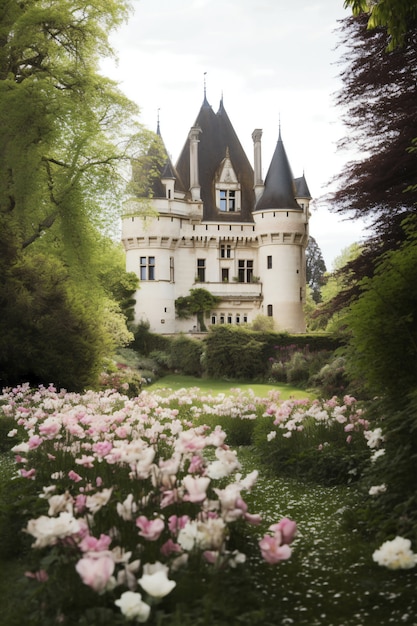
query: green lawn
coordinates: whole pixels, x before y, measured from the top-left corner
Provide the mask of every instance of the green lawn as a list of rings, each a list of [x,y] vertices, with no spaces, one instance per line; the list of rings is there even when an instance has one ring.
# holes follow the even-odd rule
[[[162,378],[145,388],[151,391],[163,389],[171,389],[175,391],[182,388],[186,388],[197,387],[206,393],[210,393],[214,395],[221,393],[230,393],[230,390],[238,388],[244,391],[253,390],[256,396],[261,397],[266,397],[271,390],[279,391],[282,399],[312,397],[315,395],[308,391],[300,389],[289,384],[258,384],[251,382],[246,382],[208,379],[174,374]]]

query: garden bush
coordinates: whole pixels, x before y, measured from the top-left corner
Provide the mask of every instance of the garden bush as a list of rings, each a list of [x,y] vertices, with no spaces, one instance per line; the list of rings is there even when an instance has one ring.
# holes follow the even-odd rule
[[[183,335],[179,335],[171,341],[170,348],[170,363],[172,371],[178,371],[186,375],[201,376],[202,372],[202,363],[201,363],[204,344],[200,340],[192,339]]]

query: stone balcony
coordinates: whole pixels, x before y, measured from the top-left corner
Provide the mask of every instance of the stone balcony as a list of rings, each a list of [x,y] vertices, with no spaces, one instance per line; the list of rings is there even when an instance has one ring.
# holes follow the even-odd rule
[[[231,281],[232,282],[213,282],[195,283],[194,288],[200,287],[207,290],[214,296],[220,297],[222,300],[235,301],[260,301],[263,299],[261,282],[247,283]]]

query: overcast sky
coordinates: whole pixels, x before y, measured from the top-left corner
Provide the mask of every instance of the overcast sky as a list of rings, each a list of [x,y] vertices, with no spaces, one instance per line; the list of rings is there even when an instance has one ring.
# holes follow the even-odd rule
[[[159,112],[162,138],[175,163],[203,102],[205,80],[208,100],[216,113],[222,94],[225,108],[251,163],[253,158],[252,130],[262,128],[262,162],[265,176],[275,147],[280,123],[283,142],[295,177],[305,174],[312,196],[317,199],[327,191],[329,180],[340,171],[349,156],[336,151],[336,142],[345,134],[340,118],[341,112],[334,106],[334,93],[340,88],[338,61],[341,55],[336,31],[339,20],[349,15],[339,0],[134,0],[134,15],[111,39],[119,60],[117,67],[111,62],[104,65],[105,73],[118,80],[122,91],[139,105],[141,112],[140,122],[155,131]],[[359,223],[342,220],[324,209],[315,209],[313,202],[310,233],[318,242],[328,269],[343,249],[362,238],[363,228]]]

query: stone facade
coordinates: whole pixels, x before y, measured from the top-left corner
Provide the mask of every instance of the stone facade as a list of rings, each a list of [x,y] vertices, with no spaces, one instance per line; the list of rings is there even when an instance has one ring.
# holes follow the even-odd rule
[[[254,145],[254,170],[249,162],[225,110],[222,101],[216,114],[205,98],[176,165],[172,164],[165,150],[166,160],[152,184],[151,203],[153,211],[145,215],[127,213],[123,219],[122,239],[126,252],[126,270],[135,272],[141,281],[136,297],[135,320],[148,320],[152,333],[171,333],[197,331],[197,320],[176,319],[175,299],[188,295],[191,289],[201,287],[222,299],[208,317],[207,324],[249,324],[259,314],[274,318],[276,331],[303,332],[305,328],[303,309],[306,285],[305,252],[308,241],[309,210],[310,194],[304,177],[293,178],[280,133],[268,172],[263,182],[261,163],[261,130],[257,129],[252,134]]]

